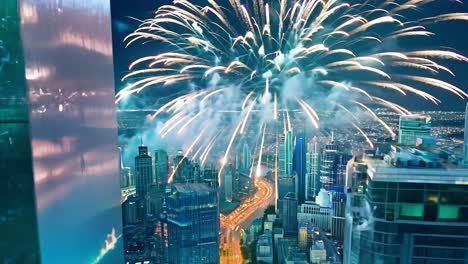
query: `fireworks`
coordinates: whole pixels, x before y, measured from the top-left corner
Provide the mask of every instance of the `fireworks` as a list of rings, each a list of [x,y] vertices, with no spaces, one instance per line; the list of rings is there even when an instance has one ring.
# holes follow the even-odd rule
[[[219,1],[209,0],[202,6],[183,0],[174,0],[173,4],[161,6],[155,13],[154,18],[146,20],[124,40],[128,45],[140,41],[153,40],[164,45],[165,52],[140,58],[130,65],[131,72],[122,78],[132,83],[117,93],[116,102],[130,95],[152,88],[162,90],[185,87],[187,92],[161,107],[152,117],[166,111],[170,115],[160,132],[163,137],[172,132],[182,136],[188,128],[200,130],[202,120],[212,119],[213,111],[220,107],[216,102],[223,96],[223,106],[230,110],[237,110],[239,114],[231,123],[223,128],[230,136],[222,161],[221,174],[236,138],[247,130],[253,111],[265,113],[272,118],[263,118],[259,130],[263,130],[258,159],[260,164],[267,122],[284,116],[284,130],[292,130],[288,109],[299,107],[310,121],[311,129],[319,130],[320,124],[320,113],[323,108],[343,111],[349,118],[349,124],[362,134],[372,148],[372,142],[359,126],[360,118],[354,115],[352,109],[361,109],[393,136],[391,129],[371,110],[370,105],[378,105],[403,114],[410,112],[397,104],[379,97],[380,91],[396,92],[404,95],[411,93],[438,104],[440,100],[419,87],[432,87],[446,90],[462,98],[468,96],[463,90],[437,77],[444,74],[454,75],[450,69],[442,64],[446,60],[468,61],[467,57],[448,49],[427,49],[422,46],[408,48],[395,46],[395,41],[413,38],[422,45],[435,36],[428,27],[434,23],[453,20],[468,20],[468,13],[452,13],[426,17],[419,10],[435,0],[382,1],[374,0],[361,1],[357,0],[305,0],[299,1],[277,0],[245,0],[242,5],[240,0]],[[215,132],[205,140],[199,140],[204,130],[190,143],[190,150],[197,149],[204,160],[220,134]]]

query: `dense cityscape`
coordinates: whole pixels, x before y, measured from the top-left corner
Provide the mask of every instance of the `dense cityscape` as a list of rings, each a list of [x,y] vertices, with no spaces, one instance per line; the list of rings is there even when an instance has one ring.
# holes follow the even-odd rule
[[[2,0],[0,7],[0,181],[2,188],[0,208],[0,264],[119,264],[468,264],[468,42],[467,33],[468,5],[458,0],[93,0]]]
[[[120,173],[124,230],[123,236],[126,263],[315,263],[465,263],[468,256],[468,195],[468,159],[467,132],[464,139],[460,138],[468,128],[468,105],[467,112],[419,112],[412,115],[395,115],[380,111],[375,111],[399,133],[393,137],[385,137],[371,126],[365,128],[375,146],[372,150],[360,136],[333,130],[325,135],[315,136],[302,129],[284,131],[277,139],[264,146],[261,174],[255,172],[254,144],[247,140],[238,145],[220,179],[218,175],[221,153],[195,159],[181,149],[169,154],[165,149],[149,149],[141,139],[139,145],[122,145],[121,155],[130,148],[139,149],[133,160],[120,160]],[[145,127],[144,111],[120,111],[119,124],[121,131],[132,130],[138,131]],[[171,174],[174,178],[171,184],[166,183]],[[294,120],[300,120],[302,114],[298,113]]]

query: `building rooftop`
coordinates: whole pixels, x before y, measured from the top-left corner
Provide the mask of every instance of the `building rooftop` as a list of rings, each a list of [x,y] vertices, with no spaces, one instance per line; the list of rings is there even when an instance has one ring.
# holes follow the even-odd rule
[[[190,183],[186,184],[173,184],[172,186],[174,191],[181,193],[188,193],[192,192],[199,193],[210,192],[212,191],[207,185],[199,183]]]
[[[367,172],[370,178],[374,181],[402,182],[448,184],[459,184],[468,185],[468,168],[458,165],[455,159],[440,149],[423,150],[409,147],[392,147],[391,152],[384,156],[384,160],[367,157],[366,161],[368,165]]]

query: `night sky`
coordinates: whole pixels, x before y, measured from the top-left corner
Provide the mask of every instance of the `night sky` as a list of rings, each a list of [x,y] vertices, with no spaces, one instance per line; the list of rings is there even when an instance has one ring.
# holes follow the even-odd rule
[[[138,27],[141,23],[129,17],[143,19],[151,18],[158,7],[173,2],[169,0],[112,0],[112,16],[115,77],[117,90],[121,89],[124,85],[120,80],[122,76],[126,74],[128,65],[134,60],[144,55],[152,54],[156,54],[161,51],[161,47],[154,43],[148,43],[144,45],[138,44],[134,44],[126,49],[122,41],[124,37]],[[404,43],[402,41],[397,44],[404,48],[409,48],[415,45],[421,45],[421,41],[430,41],[430,43],[425,42],[424,47],[428,49],[440,47],[448,47],[464,55],[468,55],[468,21],[451,21],[429,26],[428,29],[437,35],[432,38],[419,38],[415,41]],[[466,101],[461,99],[450,93],[435,88],[417,87],[429,92],[439,98],[443,102],[437,106],[419,97],[412,95],[402,97],[395,93],[390,93],[382,95],[384,98],[395,101],[411,110],[464,110]],[[443,61],[443,65],[448,65],[456,75],[452,80],[449,76],[439,77],[456,85],[465,91],[468,91],[468,63],[448,61]],[[419,11],[429,15],[436,13],[453,12],[468,12],[468,3],[462,5],[454,1],[446,0],[437,0],[436,3],[425,6],[426,7]],[[132,105],[126,105],[130,108],[141,107],[149,107],[148,103],[157,102],[162,96],[163,98],[170,94],[157,94],[147,90],[144,100],[141,95],[137,100],[132,100]],[[225,0],[216,1],[222,5]]]

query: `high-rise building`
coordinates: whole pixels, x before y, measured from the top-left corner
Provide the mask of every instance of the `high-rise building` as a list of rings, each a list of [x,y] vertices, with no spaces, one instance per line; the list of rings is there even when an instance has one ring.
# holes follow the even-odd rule
[[[396,148],[382,160],[368,157],[366,161],[368,166],[365,190],[364,194],[357,192],[350,193],[347,202],[347,215],[344,248],[344,263],[399,263],[403,264],[416,263],[467,263],[468,259],[468,187],[468,169],[457,166],[439,158],[439,154],[416,149],[402,148]]]
[[[169,169],[168,156],[166,151],[162,149],[159,149],[155,151],[155,158],[154,162],[155,166],[155,179],[156,183],[161,190],[164,190],[166,182],[168,177]]]
[[[134,225],[140,222],[140,214],[139,210],[141,198],[134,196],[129,196],[126,201],[122,204],[123,217],[123,221],[124,225]]]
[[[306,200],[313,200],[318,193],[320,189],[320,151],[317,137],[314,137],[311,144],[309,148],[309,152],[306,153],[306,175],[305,182],[306,190],[305,188],[306,194]]]
[[[281,175],[283,176],[278,176],[277,183],[276,183],[278,186],[276,196],[277,194],[276,201],[276,211],[281,214],[281,205],[279,201],[284,198],[287,194],[291,192],[295,192],[295,179],[293,176],[287,175]]]
[[[464,136],[463,154],[463,157],[465,165],[468,165],[468,104],[467,102],[465,113],[465,119]]]
[[[174,175],[174,179],[173,182],[176,183],[194,183],[194,179],[193,177],[192,170],[190,162],[187,157],[184,157],[183,151],[179,150],[177,154],[174,158],[173,163],[174,168],[176,171]]]
[[[252,158],[251,150],[246,141],[243,145],[243,153],[242,157],[243,161],[242,164],[242,168],[245,170],[249,170],[251,166]]]
[[[290,131],[287,131],[285,137],[285,173],[289,175],[290,174],[292,173],[293,153],[293,133],[290,129]]]
[[[293,160],[293,147],[292,143],[293,137],[292,131],[285,131],[285,133],[279,136],[278,157],[279,176],[280,175],[289,175],[291,174],[293,170],[292,166]]]
[[[191,160],[191,169],[194,181],[194,183],[202,183],[202,173],[200,164],[200,160]]]
[[[231,165],[228,166],[227,165],[223,172],[223,179],[221,183],[223,189],[224,197],[227,202],[232,202],[233,196],[233,170]]]
[[[416,139],[419,137],[430,136],[431,132],[431,118],[427,116],[419,115],[401,115],[399,121],[399,130],[398,143],[399,145],[414,146],[416,145]]]
[[[324,188],[326,190],[331,190],[332,186],[335,184],[337,175],[337,169],[338,149],[338,145],[333,142],[325,145],[322,153],[320,169],[320,180],[321,188]]]
[[[297,175],[297,188],[298,200],[301,204],[306,198],[306,151],[307,153],[306,146],[306,140],[304,134],[297,134],[295,138],[294,145],[294,170]]]
[[[219,208],[218,204],[217,191],[203,184],[194,183],[188,184],[173,184],[172,189],[166,198],[167,209],[168,257],[169,263],[174,264],[199,263],[214,264],[219,262]]]
[[[138,148],[139,151],[138,156],[135,157],[135,178],[136,194],[142,201],[141,206],[144,208],[142,212],[146,212],[146,201],[148,194],[149,196],[150,187],[153,182],[153,176],[152,159],[149,155],[147,146],[141,145]]]
[[[332,237],[339,241],[343,241],[343,237],[345,225],[345,216],[346,200],[346,196],[344,192],[343,186],[334,186],[334,187],[331,193],[332,197],[332,204],[331,227],[331,231]]]
[[[211,163],[207,163],[202,165],[201,172],[201,182],[213,188],[217,188],[219,186],[218,179],[218,170],[216,166]]]
[[[284,234],[287,235],[297,235],[298,229],[297,212],[298,208],[298,204],[297,195],[291,192],[287,194],[284,198],[280,199],[282,214],[281,212],[281,217],[283,224]]]

